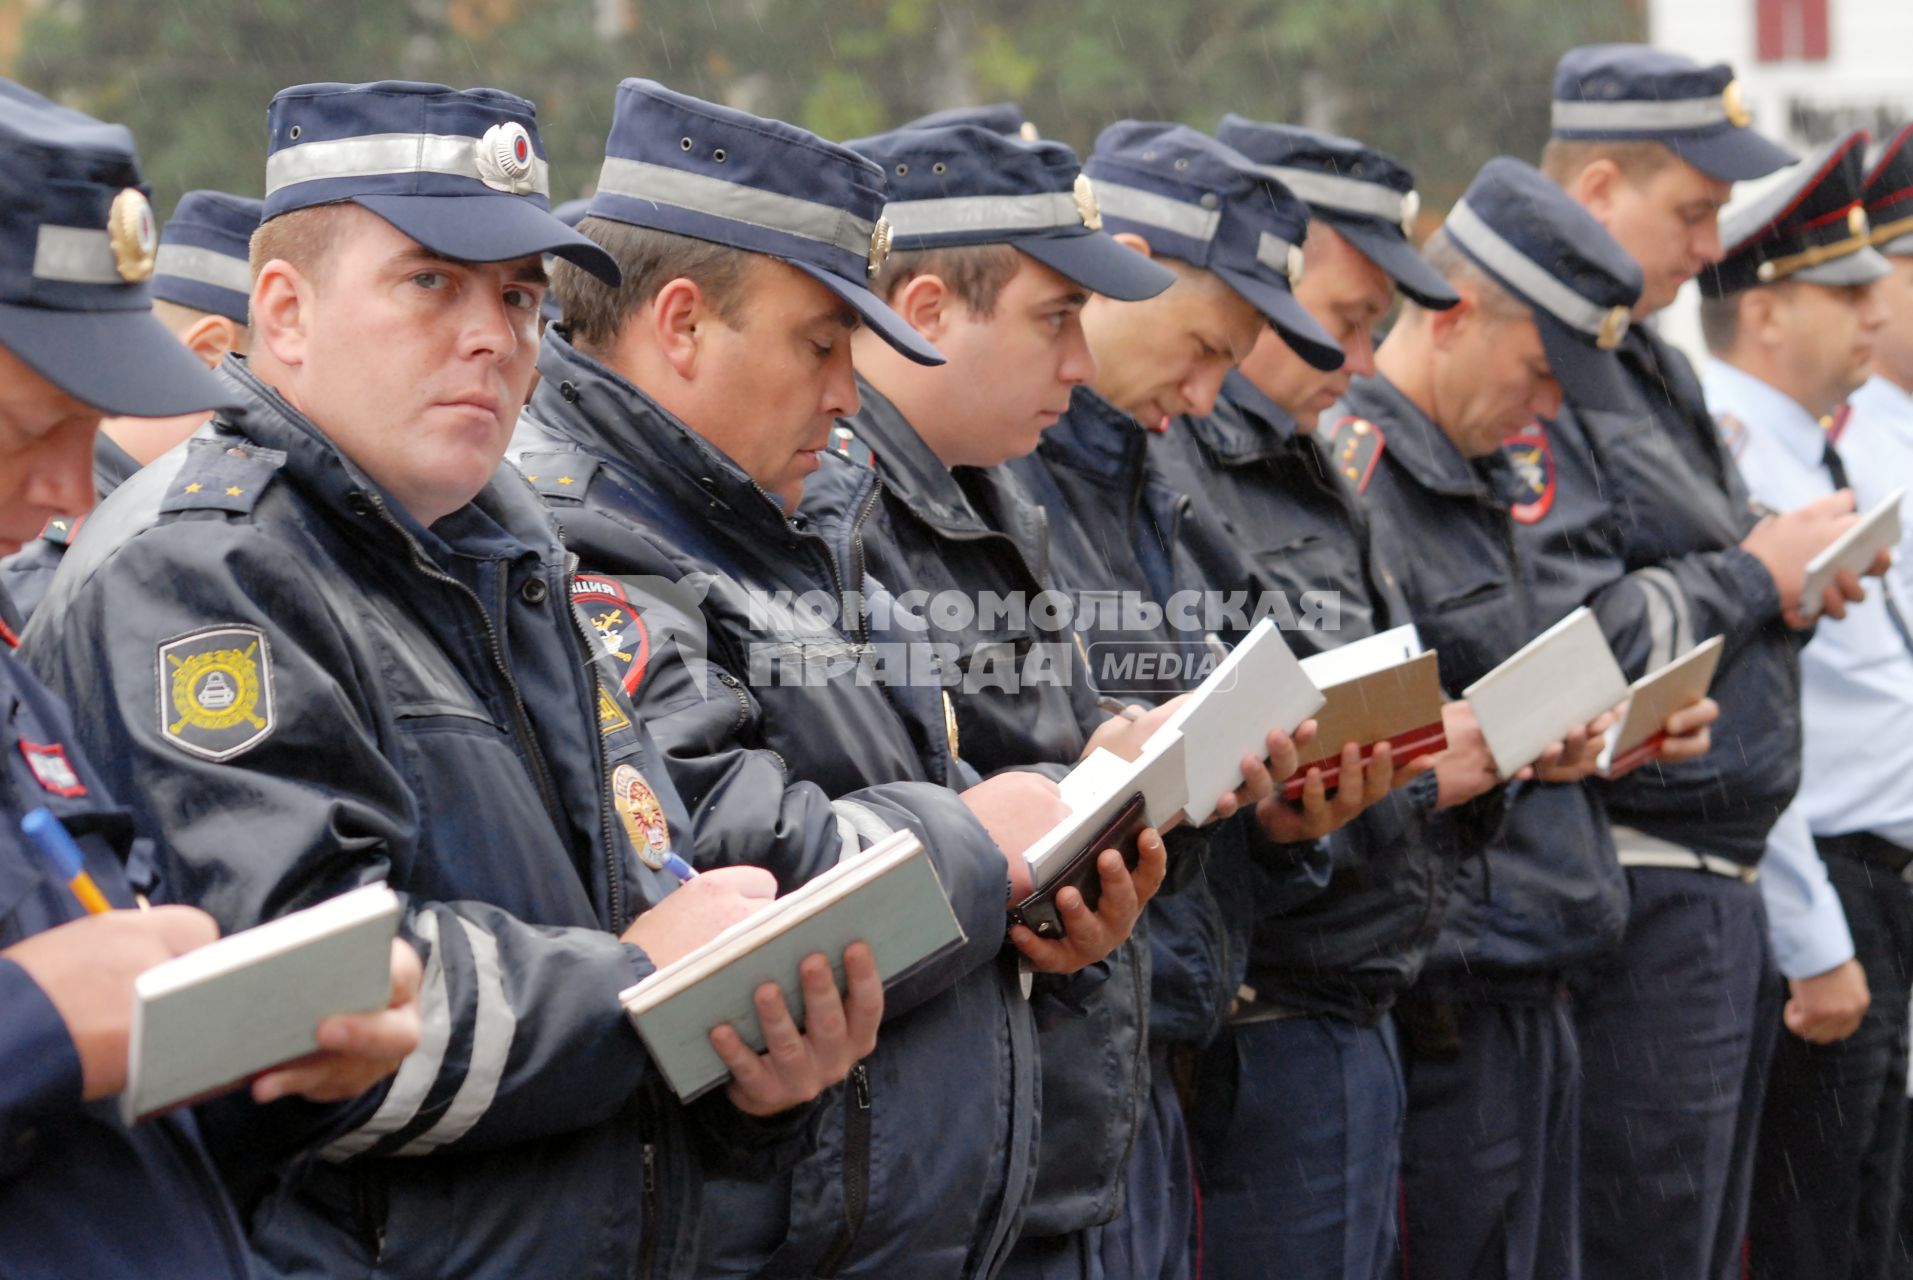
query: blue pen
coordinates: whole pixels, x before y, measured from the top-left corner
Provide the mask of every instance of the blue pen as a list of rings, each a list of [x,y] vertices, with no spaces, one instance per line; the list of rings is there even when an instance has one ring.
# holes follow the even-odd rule
[[[102,914],[113,910],[111,904],[85,869],[82,852],[55,815],[42,806],[31,811],[21,818],[20,828],[29,841],[53,866],[62,879],[90,914]]]
[[[668,871],[682,882],[687,883],[697,877],[698,873],[691,865],[673,850],[667,849],[662,857],[663,869]]]

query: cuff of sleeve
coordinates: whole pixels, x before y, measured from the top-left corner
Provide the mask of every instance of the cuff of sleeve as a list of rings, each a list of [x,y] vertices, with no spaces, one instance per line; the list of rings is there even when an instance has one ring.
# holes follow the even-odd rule
[[[0,1172],[4,1169],[34,1123],[79,1108],[83,1102],[83,1076],[78,1051],[65,1024],[50,998],[19,965],[0,957],[0,1025],[7,1029],[0,1073]]]
[[[1827,973],[1854,958],[1855,954],[1848,932],[1843,928],[1836,932],[1831,930],[1796,938],[1783,938],[1776,929],[1772,938],[1777,966],[1785,978],[1796,980],[1814,977]]]
[[[1780,618],[1782,610],[1777,588],[1767,568],[1754,556],[1743,548],[1735,547],[1723,552],[1723,563],[1731,575],[1738,590],[1738,598],[1746,602],[1750,617],[1762,621]]]

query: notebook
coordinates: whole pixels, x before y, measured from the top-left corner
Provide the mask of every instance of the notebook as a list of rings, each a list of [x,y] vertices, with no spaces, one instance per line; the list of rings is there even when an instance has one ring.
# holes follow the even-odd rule
[[[1627,694],[1628,685],[1592,613],[1584,607],[1574,610],[1464,691],[1504,781],[1537,759],[1548,746],[1618,704]]]
[[[1657,670],[1642,677],[1630,686],[1627,709],[1621,719],[1609,729],[1604,747],[1597,763],[1602,774],[1619,773],[1656,755],[1665,735],[1661,729],[1669,715],[1695,694],[1704,695],[1710,686],[1722,652],[1723,638],[1716,636]]]
[[[1339,784],[1341,750],[1347,742],[1361,743],[1361,759],[1366,762],[1380,743],[1389,742],[1398,768],[1420,756],[1446,749],[1442,709],[1444,702],[1436,653],[1424,651],[1415,627],[1409,624],[1300,661],[1301,668],[1326,697],[1323,707],[1315,713],[1317,736],[1302,752],[1299,770],[1285,783],[1284,796],[1293,802],[1302,795],[1309,767],[1319,767],[1325,787],[1331,791]]]
[[[329,1015],[383,1009],[391,997],[391,949],[400,913],[399,897],[382,883],[365,886],[228,937],[155,966],[135,979],[127,1087],[120,1097],[121,1116],[130,1124],[188,1102],[219,1094],[268,1070],[317,1051],[316,1028]]]
[[[934,867],[915,834],[899,830],[777,900],[619,994],[621,1004],[673,1092],[687,1102],[728,1081],[729,1072],[708,1041],[709,1029],[728,1022],[754,1050],[766,1048],[752,997],[765,981],[779,984],[799,1026],[805,1021],[799,963],[813,953],[830,958],[840,991],[844,989],[842,953],[854,941],[869,944],[886,987],[966,939]]]
[[[1801,599],[1801,614],[1810,619],[1818,615],[1823,591],[1832,584],[1836,572],[1843,568],[1859,574],[1869,567],[1880,551],[1892,549],[1901,539],[1900,505],[1906,494],[1906,488],[1899,488],[1813,558],[1808,564]]]

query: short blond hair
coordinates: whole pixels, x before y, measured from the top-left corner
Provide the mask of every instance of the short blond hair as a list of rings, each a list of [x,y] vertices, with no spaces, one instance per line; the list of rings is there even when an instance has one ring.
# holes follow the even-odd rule
[[[1679,158],[1669,146],[1657,141],[1590,140],[1554,138],[1544,146],[1539,169],[1551,180],[1564,187],[1595,162],[1605,159],[1613,163],[1624,179],[1632,185],[1639,186]]]
[[[265,264],[275,260],[284,260],[306,276],[317,278],[323,274],[328,259],[340,236],[343,219],[338,215],[346,206],[343,202],[307,207],[287,212],[262,223],[254,232],[249,243],[249,264],[254,283]]]

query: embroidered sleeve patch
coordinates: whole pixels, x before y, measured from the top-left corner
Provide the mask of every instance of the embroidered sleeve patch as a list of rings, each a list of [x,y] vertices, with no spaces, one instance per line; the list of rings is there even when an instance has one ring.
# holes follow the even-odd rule
[[[1556,491],[1556,471],[1549,440],[1543,425],[1536,421],[1503,443],[1502,452],[1511,469],[1514,480],[1509,513],[1516,522],[1535,525],[1551,511]]]
[[[269,644],[263,632],[254,626],[236,625],[204,629],[161,643],[157,657],[158,705],[161,734],[186,753],[212,761],[228,761],[255,746],[270,734],[276,724]]]

